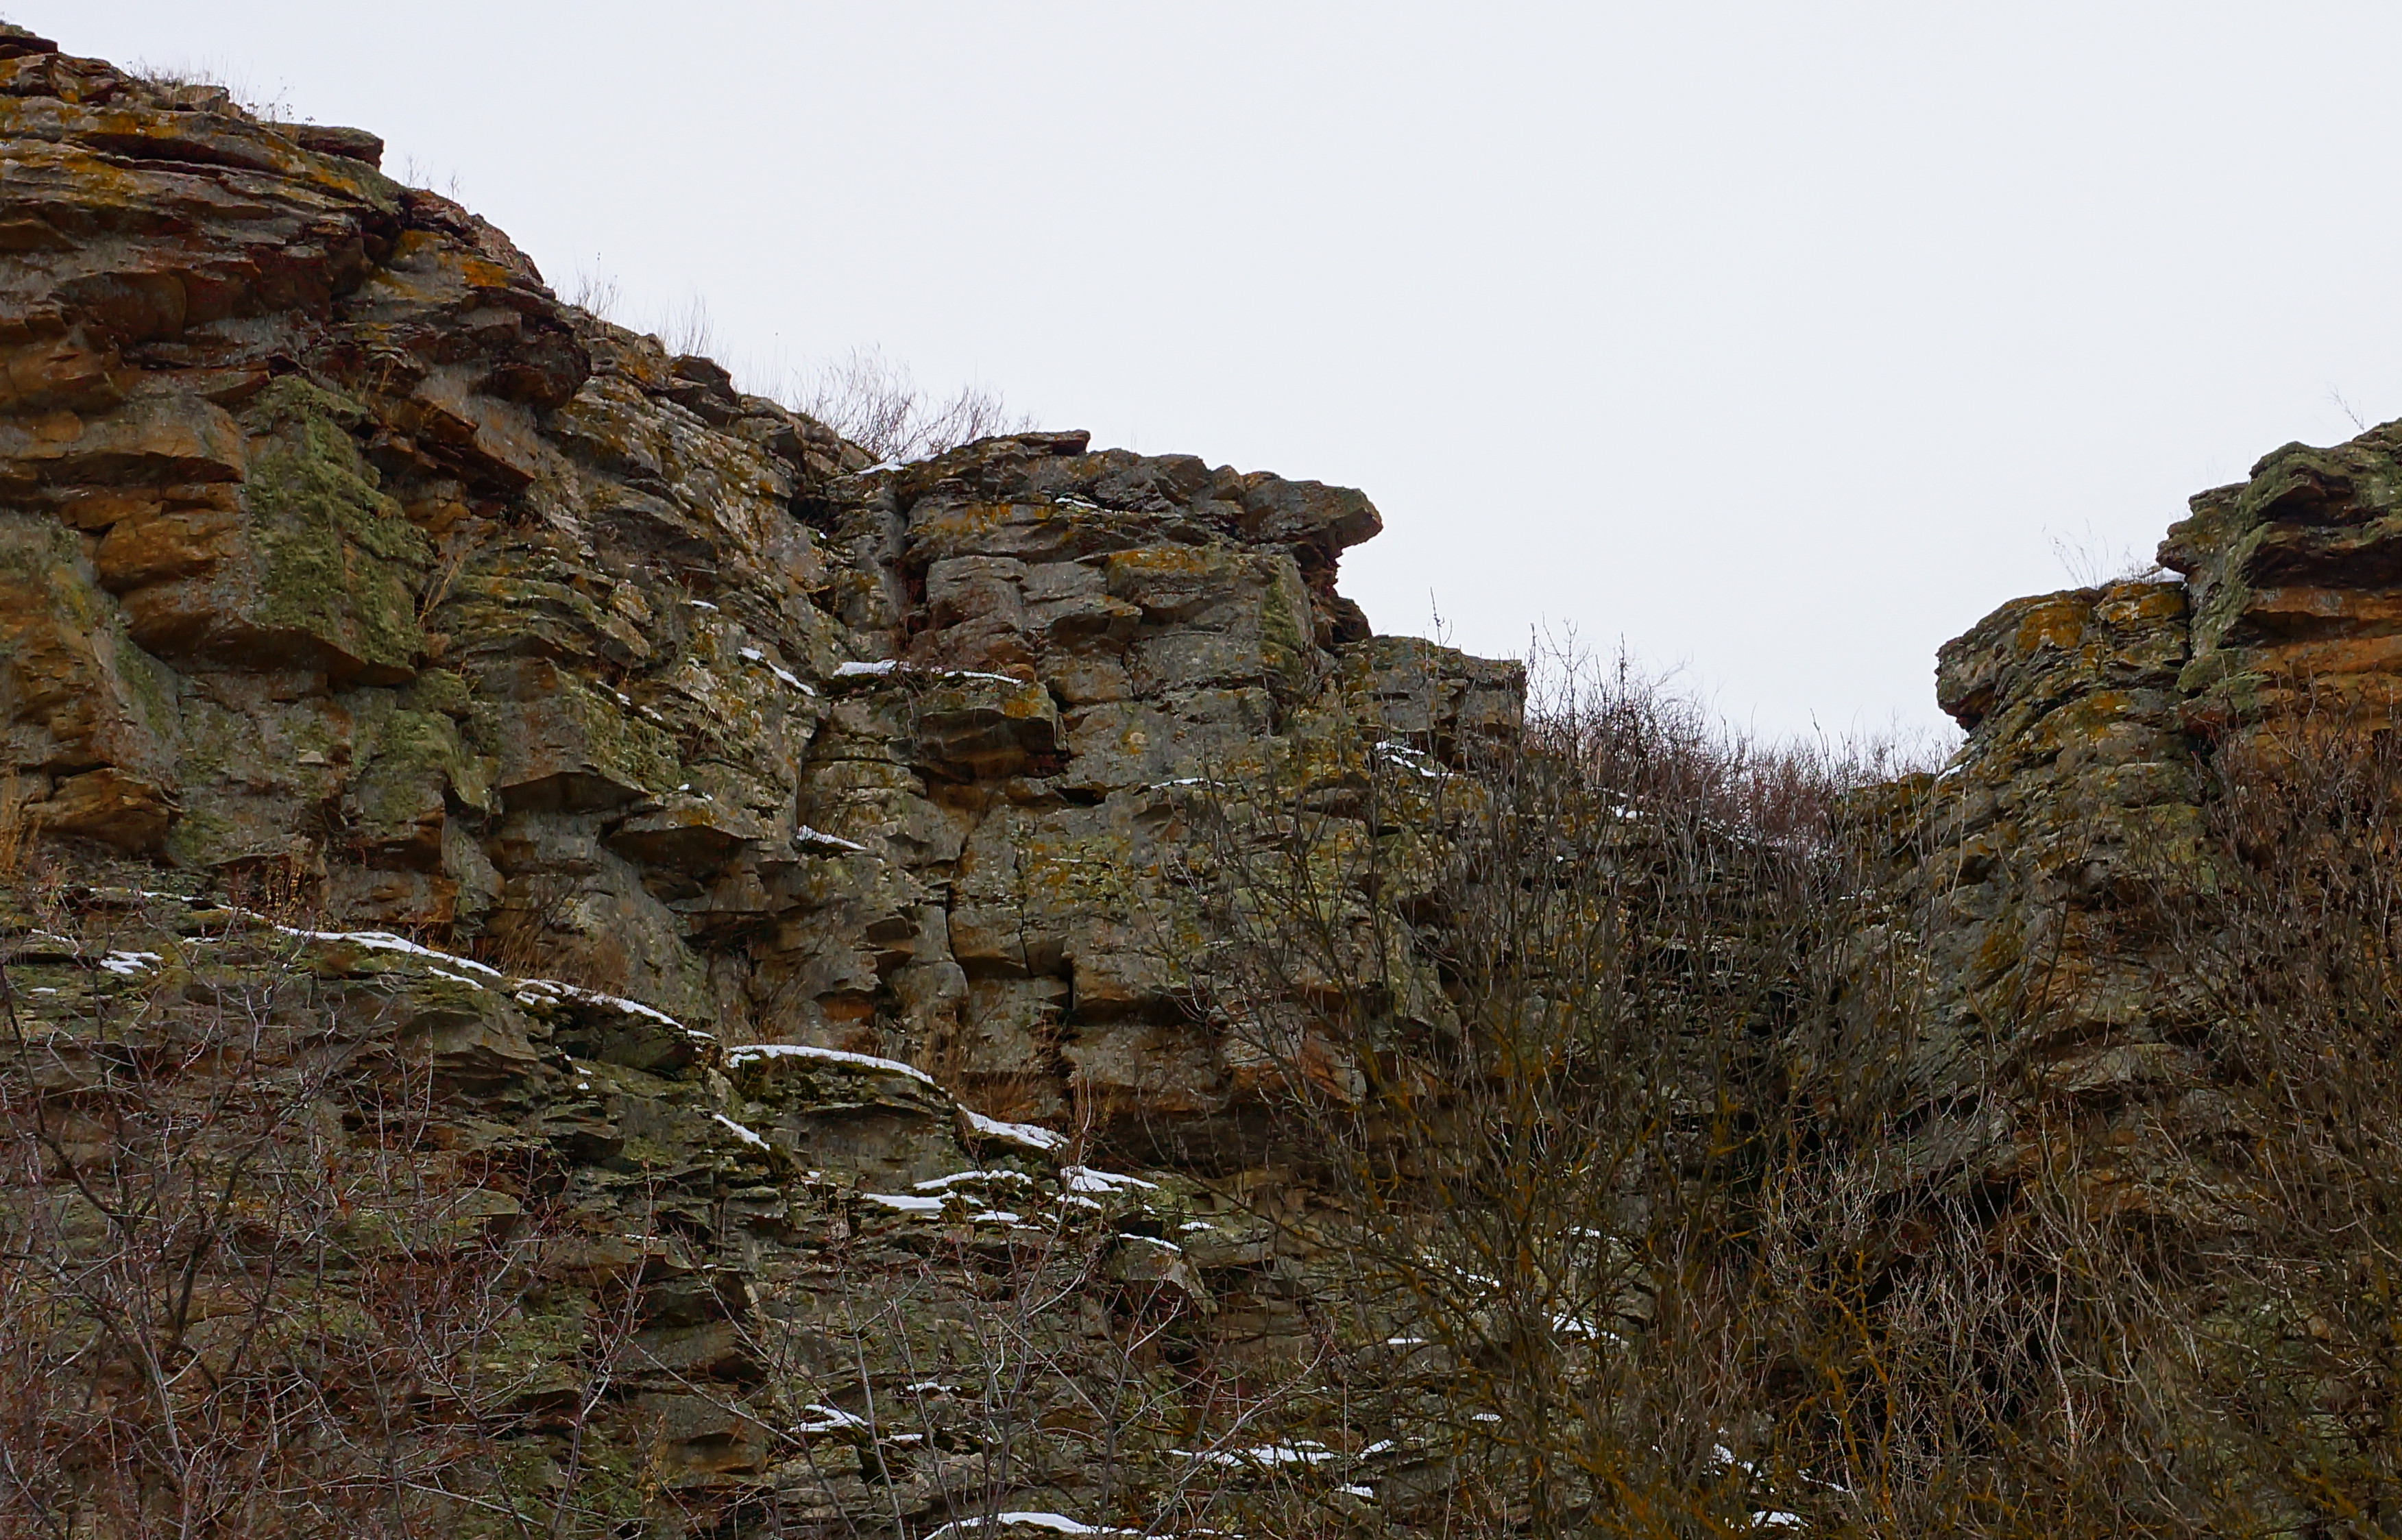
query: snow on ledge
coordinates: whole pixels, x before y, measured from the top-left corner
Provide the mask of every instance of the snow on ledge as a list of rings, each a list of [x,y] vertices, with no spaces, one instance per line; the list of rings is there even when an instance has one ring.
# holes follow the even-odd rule
[[[642,1002],[582,988],[555,980],[525,977],[517,981],[515,996],[523,1004],[553,1003],[561,999],[577,1003],[606,1006],[630,1015],[646,1018],[683,1033],[694,1041],[715,1041],[712,1034],[686,1025],[670,1015]],[[541,997],[545,995],[551,997],[546,1001]]]
[[[905,1075],[931,1086],[937,1084],[927,1072],[903,1062],[844,1051],[796,1044],[755,1044],[738,1047],[727,1051],[726,1060],[732,1066],[756,1059],[797,1057],[838,1064],[882,1072]]]
[[[1129,1188],[1146,1190],[1157,1190],[1158,1184],[1129,1176],[1099,1171],[1078,1164],[1061,1168],[1061,1174],[1069,1191],[1085,1193],[1105,1193],[1120,1191]]]
[[[804,823],[793,837],[795,845],[814,844],[835,847],[849,851],[864,853],[867,847],[861,844],[818,830]]]
[[[721,1113],[716,1113],[711,1116],[717,1123],[733,1134],[746,1144],[763,1150],[770,1148],[768,1141],[752,1130]]]
[[[422,958],[435,959],[499,978],[504,976],[499,969],[476,960],[427,947],[393,933],[381,931],[316,931],[276,925],[273,928],[286,935],[300,939],[329,942],[345,942],[374,951],[387,951]],[[260,919],[248,911],[235,911]]]
[[[1062,1148],[1069,1142],[1066,1135],[1038,1125],[1004,1122],[962,1107],[962,1112],[973,1131],[986,1136],[1009,1140],[1040,1151],[1049,1151]]]
[[[1102,1528],[1083,1523],[1055,1513],[1028,1511],[1011,1511],[999,1514],[991,1522],[1000,1526],[1027,1526],[1070,1535],[1135,1535],[1140,1532],[1117,1528]],[[984,1527],[987,1521],[980,1517],[970,1517],[951,1521],[927,1533],[925,1540],[941,1540],[945,1536],[966,1533]]]

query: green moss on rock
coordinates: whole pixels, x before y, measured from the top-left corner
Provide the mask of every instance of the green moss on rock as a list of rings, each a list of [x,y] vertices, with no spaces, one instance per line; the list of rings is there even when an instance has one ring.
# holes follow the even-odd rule
[[[273,381],[244,413],[245,427],[265,436],[243,488],[260,558],[260,591],[248,617],[260,627],[305,634],[352,671],[374,681],[397,681],[409,677],[425,644],[415,609],[415,590],[432,560],[431,545],[380,487],[376,471],[362,458],[350,428],[365,415],[357,405],[295,377]]]

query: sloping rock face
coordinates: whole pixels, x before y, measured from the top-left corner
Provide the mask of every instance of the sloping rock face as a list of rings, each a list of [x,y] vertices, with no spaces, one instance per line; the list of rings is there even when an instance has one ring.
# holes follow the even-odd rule
[[[980,1116],[909,1064],[801,1044],[734,1047],[639,1002],[499,969],[382,933],[308,930],[210,899],[82,887],[7,910],[15,1054],[47,1142],[37,1162],[7,1166],[0,1217],[14,1243],[84,1264],[0,1308],[7,1341],[105,1356],[111,1327],[140,1331],[191,1374],[136,1390],[133,1418],[81,1393],[82,1374],[18,1374],[0,1404],[12,1472],[0,1512],[136,1525],[128,1492],[196,1494],[209,1533],[904,1533],[1018,1512],[1200,1514],[1254,1465],[1243,1453],[1290,1426],[1342,1426],[1312,1388],[1235,1444],[1179,1438],[1196,1367],[1238,1398],[1247,1381],[1288,1382],[1310,1361],[1307,1268],[1249,1206],[1166,1170],[1142,1176],[1085,1166],[1067,1135]],[[180,1175],[194,1166],[222,1174],[239,1240],[189,1250],[217,1226]],[[1319,1487],[1394,1464],[1308,1446]],[[126,1435],[173,1422],[194,1445],[186,1458]],[[76,1193],[89,1188],[124,1204],[114,1231]],[[254,1420],[261,1402],[280,1405],[283,1432]]]
[[[561,304],[503,234],[448,200],[385,178],[370,133],[257,121],[212,89],[154,84],[0,27],[0,819],[12,865],[37,837],[44,864],[7,899],[16,1127],[67,1130],[11,1177],[13,1230],[117,1270],[107,1300],[62,1291],[21,1341],[172,1301],[144,1326],[209,1374],[150,1384],[146,1428],[215,1428],[189,1458],[255,1447],[228,1385],[314,1398],[275,1468],[153,1470],[29,1372],[5,1437],[48,1452],[41,1501],[104,1523],[112,1488],[228,1492],[218,1533],[388,1521],[334,1506],[304,1522],[259,1493],[347,1491],[366,1437],[381,1490],[442,1494],[423,1521],[504,1533],[509,1504],[558,1508],[568,1533],[907,1533],[1021,1511],[1135,1512],[1291,1470],[1338,1487],[1350,1456],[1276,1443],[1280,1428],[1341,1428],[1289,1407],[1322,1336],[1308,1247],[1258,1216],[1310,1202],[1256,1165],[1267,1069],[1195,991],[1193,801],[1298,764],[1311,795],[1348,795],[1378,752],[1448,760],[1519,721],[1521,671],[1370,628],[1333,585],[1339,555],[1380,528],[1359,492],[1025,433],[891,467],[692,358]],[[241,1244],[193,1252],[181,1291],[148,1263],[230,1221],[177,1208],[174,1170],[230,1170]],[[118,1247],[67,1189],[95,1173],[148,1201],[157,1228]],[[1229,1447],[1186,1403],[1206,1381],[1246,1439]]]
[[[1380,1010],[1414,1032],[1458,1029],[1410,939],[1429,919],[1412,783],[1447,786],[1521,721],[1519,669],[1371,630],[1334,584],[1341,554],[1379,529],[1360,493],[1027,433],[892,467],[691,358],[561,303],[502,234],[449,201],[383,177],[370,133],[256,121],[213,89],[151,83],[0,26],[0,862],[7,890],[11,1126],[37,1131],[0,1222],[38,1254],[100,1260],[9,1336],[80,1364],[104,1322],[207,1370],[45,1399],[39,1369],[1,1376],[0,1438],[56,1452],[45,1500],[103,1533],[108,1427],[219,1429],[175,1450],[254,1449],[248,1384],[309,1432],[243,1476],[143,1468],[134,1482],[257,1495],[404,1470],[443,1528],[516,1533],[547,1504],[568,1533],[934,1534],[1108,1519],[1222,1528],[1227,1488],[1311,1482],[1318,1520],[1374,1482],[1388,1506],[1443,1500],[1443,1438],[1361,1418],[1356,1389],[1383,1374],[1458,1436],[1439,1351],[1377,1314],[1309,1240],[1318,1193],[1262,1156],[1275,1089],[1296,1070],[1340,1089],[1342,1060],[1300,1020],[1280,1051],[1239,1034],[1209,978],[1210,818],[1274,846],[1307,814],[1329,870],[1374,847],[1378,891],[1331,882],[1329,952],[1392,950]],[[2202,1000],[2160,915],[2227,860],[2209,818],[2220,755],[2390,726],[2402,668],[2402,433],[2383,428],[2334,449],[2280,449],[2243,486],[2202,493],[2160,552],[2177,574],[2013,601],[1941,650],[1938,696],[1969,736],[1945,772],[1875,791],[1911,986],[1878,1028],[1905,1090],[1873,1197],[1993,1211],[2064,1148],[2101,1212],[2212,1224],[2197,1132],[2224,1131]],[[188,1212],[190,1170],[236,1173],[226,1212]],[[268,1511],[229,1506],[216,1533],[269,1533]],[[337,1502],[319,1529],[367,1533]]]
[[[157,87],[16,34],[0,44],[7,260],[0,271],[0,719],[19,816],[46,831],[247,899],[305,903],[342,925],[398,929],[641,999],[733,1041],[808,1042],[934,1066],[996,1114],[1060,1118],[1075,1104],[1127,1129],[1204,1129],[1238,1112],[1222,1046],[1182,1006],[1168,857],[1180,834],[1180,791],[1222,768],[1398,708],[1428,746],[1515,720],[1517,673],[1415,642],[1377,639],[1332,585],[1340,552],[1380,528],[1359,492],[1089,447],[1081,433],[987,440],[918,466],[881,468],[815,422],[734,390],[725,371],[562,306],[501,232],[446,200],[383,177],[371,134],[255,121],[207,89]]]
[[[2163,905],[2212,888],[2215,864],[2231,859],[2206,818],[2224,755],[2274,763],[2313,738],[2366,739],[2393,728],[2402,688],[2402,568],[2395,561],[2401,439],[2390,425],[2329,449],[2290,445],[2259,461],[2249,481],[2200,493],[2159,549],[2164,582],[2144,579],[2011,601],[1940,650],[1938,697],[1969,736],[1943,774],[1900,789],[1916,806],[1902,859],[1926,918],[1923,1002],[1909,1050],[1912,1095],[1926,1120],[1901,1171],[2003,1187],[2033,1168],[2047,1115],[2091,1134],[2091,1182],[2119,1210],[2188,1217],[2195,1135],[2218,1122],[2211,1066],[2197,1045],[2213,1011],[2160,925]]]

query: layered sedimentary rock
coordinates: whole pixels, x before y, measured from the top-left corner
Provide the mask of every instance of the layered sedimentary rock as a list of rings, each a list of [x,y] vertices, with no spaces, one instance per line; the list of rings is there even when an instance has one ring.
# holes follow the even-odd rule
[[[2006,1189],[2039,1159],[2046,1120],[2089,1131],[2092,1182],[2117,1208],[2193,1217],[2190,1152],[2221,1116],[2200,1038],[2213,1010],[2162,924],[2163,905],[2208,889],[2232,853],[2216,843],[2205,812],[2224,783],[2213,771],[2223,755],[2275,758],[2314,736],[2367,737],[2393,727],[2402,667],[2402,569],[2395,561],[2397,435],[2387,426],[2329,449],[2291,444],[2258,461],[2248,482],[2201,492],[2160,546],[2155,574],[2009,602],[1940,650],[1938,697],[1968,736],[1947,769],[1884,793],[1908,804],[1896,847],[1926,929],[1922,988],[1905,1053],[1921,1121],[1897,1174]]]
[[[1397,1505],[1442,1489],[1443,1462],[1390,1426],[1355,1427],[1348,1391],[1427,1346],[1384,1330],[1310,1244],[1308,1184],[1262,1163],[1261,1124],[1282,1076],[1351,1083],[1304,1023],[1285,1062],[1231,1029],[1206,979],[1208,816],[1272,786],[1337,854],[1381,846],[1376,891],[1343,892],[1337,920],[1393,947],[1386,1015],[1442,1030],[1442,981],[1415,956],[1410,817],[1363,811],[1371,782],[1443,782],[1520,721],[1520,671],[1371,629],[1334,584],[1341,554],[1380,527],[1360,492],[1024,433],[890,466],[694,358],[562,303],[504,235],[450,201],[384,177],[371,133],[259,121],[211,89],[151,83],[0,27],[0,862],[39,840],[46,864],[0,911],[28,1107],[60,1119],[59,1161],[107,1155],[98,1107],[206,1103],[228,1062],[265,1102],[194,1138],[195,1160],[305,1126],[336,1188],[397,1148],[441,1199],[421,1234],[342,1235],[338,1294],[385,1266],[522,1232],[540,1244],[490,1392],[519,1467],[470,1491],[574,1499],[584,1519],[738,1532],[918,1533],[1008,1509],[1206,1519],[1196,1482],[1301,1473],[1340,1501],[1358,1478]],[[2202,1219],[2189,1134],[2216,1117],[2197,1000],[2159,914],[2213,880],[2213,762],[2301,732],[2388,727],[2402,670],[2402,435],[2381,429],[2334,449],[2284,448],[2172,530],[2158,575],[2011,602],[1941,651],[1937,694],[1968,735],[1949,768],[1863,796],[1890,831],[1891,933],[1915,971],[1876,1023],[1903,1088],[1879,1201],[1970,1196],[1990,1211],[2064,1148],[2108,1212]],[[330,1307],[228,1265],[205,1273],[211,1319]],[[334,1220],[302,1204],[256,1217],[261,1251],[318,1244]],[[1271,1408],[1249,1445],[1197,1444]],[[1277,808],[1231,809],[1273,833]]]
[[[370,134],[254,121],[208,89],[158,87],[16,35],[0,62],[7,151],[0,447],[0,710],[21,816],[47,831],[237,892],[304,898],[333,918],[531,959],[725,1035],[869,1052],[936,1066],[1005,1114],[1057,1116],[1080,1095],[1105,1116],[1175,1124],[1218,1117],[1234,1096],[1219,1044],[1182,1010],[1161,861],[1196,777],[1401,696],[1424,742],[1514,720],[1516,674],[1417,642],[1377,639],[1332,585],[1340,552],[1380,528],[1359,492],[1089,447],[1077,433],[990,440],[918,466],[881,467],[815,422],[734,389],[724,370],[561,305],[505,237],[449,201],[383,177]]]
[[[1087,1511],[1137,1473],[1170,1491],[1220,1455],[1170,1456],[1168,1430],[1102,1460],[1087,1436],[1096,1375],[1145,1395],[1163,1360],[1111,1352],[1114,1313],[1180,1299],[1173,1347],[1227,1380],[1284,1375],[1312,1349],[1293,1241],[1211,1201],[1170,1172],[1116,1177],[1076,1163],[1089,1149],[1200,1162],[1239,1189],[1263,1068],[1194,992],[1188,801],[1279,762],[1336,788],[1385,740],[1443,758],[1518,720],[1520,671],[1370,628],[1333,585],[1339,555],[1380,528],[1358,491],[1090,447],[1082,433],[1015,434],[893,467],[690,358],[560,302],[503,234],[448,200],[384,177],[372,134],[256,120],[212,89],[155,84],[0,28],[0,790],[12,839],[39,838],[50,865],[9,898],[11,1000],[28,1054],[62,1068],[35,1094],[58,1117],[120,1093],[155,1110],[210,1094],[228,1011],[276,1024],[240,1050],[245,1125],[200,1124],[188,1158],[212,1161],[301,1107],[333,1174],[411,1091],[429,1096],[407,1146],[442,1201],[440,1256],[533,1225],[546,1260],[521,1290],[576,1321],[626,1297],[629,1337],[569,1473],[549,1400],[580,1371],[575,1329],[509,1338],[503,1411],[545,1427],[520,1492],[625,1519],[696,1503],[809,1532],[932,1525],[997,1492]],[[326,1301],[210,1266],[203,1310],[326,1322]],[[126,1093],[105,1046],[127,1020],[195,1055]],[[340,1293],[427,1244],[348,1239]],[[318,1231],[281,1209],[257,1222],[268,1249]],[[976,1343],[1026,1371],[996,1402]],[[58,1493],[100,1490],[79,1464]]]

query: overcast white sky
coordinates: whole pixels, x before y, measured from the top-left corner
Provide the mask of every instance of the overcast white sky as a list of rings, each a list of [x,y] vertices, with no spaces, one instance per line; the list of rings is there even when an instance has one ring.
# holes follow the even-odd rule
[[[2357,4],[1381,4],[615,3],[612,0],[0,0],[0,15],[115,62],[209,67],[294,114],[383,133],[389,169],[458,190],[567,289],[584,270],[614,277],[637,324],[703,296],[728,364],[766,387],[778,370],[874,344],[935,386],[979,380],[1047,425],[1089,427],[1100,441],[1366,488],[1387,531],[1346,560],[1344,584],[1381,630],[1425,630],[1432,599],[1459,645],[1509,654],[1546,624],[1677,666],[1732,718],[1769,732],[1933,725],[1932,651],[2008,598],[2067,585],[2054,541],[2147,554],[2191,491],[2233,479],[2283,441],[2329,442],[2402,412],[2402,197],[2396,197],[2402,6]]]

